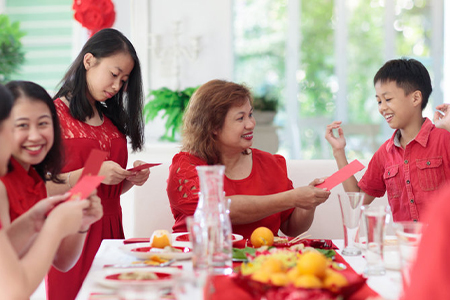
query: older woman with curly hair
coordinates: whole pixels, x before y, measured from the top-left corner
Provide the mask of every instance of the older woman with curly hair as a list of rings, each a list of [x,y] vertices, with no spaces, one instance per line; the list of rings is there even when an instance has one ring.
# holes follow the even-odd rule
[[[194,214],[198,202],[199,180],[195,167],[201,165],[225,165],[224,191],[231,200],[230,216],[234,232],[248,239],[255,228],[262,226],[269,227],[276,236],[280,229],[285,235],[294,236],[307,230],[312,223],[316,206],[327,200],[331,192],[313,186],[324,181],[316,178],[310,185],[293,189],[292,181],[288,178],[285,158],[252,148],[253,132],[256,123],[253,114],[253,100],[250,92],[245,86],[231,82],[219,80],[213,80],[204,84],[194,93],[185,112],[182,145],[181,151],[174,156],[170,170],[167,191],[175,221],[173,232],[186,231],[186,217]]]

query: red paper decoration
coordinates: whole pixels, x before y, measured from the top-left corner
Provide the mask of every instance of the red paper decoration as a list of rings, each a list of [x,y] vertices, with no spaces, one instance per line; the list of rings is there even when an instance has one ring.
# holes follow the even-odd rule
[[[81,25],[89,30],[91,36],[101,29],[110,27],[114,24],[115,18],[115,14],[114,5],[111,0],[74,0],[72,9],[75,11],[74,17]]]

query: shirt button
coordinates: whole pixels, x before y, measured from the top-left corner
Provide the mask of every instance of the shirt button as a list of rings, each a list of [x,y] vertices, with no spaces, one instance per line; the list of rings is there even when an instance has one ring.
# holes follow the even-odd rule
[[[414,200],[412,199],[411,198],[410,203],[414,203]]]
[[[388,175],[390,175],[390,172],[388,172]]]
[[[404,163],[407,164],[408,164],[408,160],[405,160]]]
[[[413,219],[414,222],[418,222],[418,220],[417,219]]]
[[[429,161],[428,160],[426,164],[429,165],[432,163]]]
[[[406,183],[409,184],[410,184],[410,180],[407,180]]]

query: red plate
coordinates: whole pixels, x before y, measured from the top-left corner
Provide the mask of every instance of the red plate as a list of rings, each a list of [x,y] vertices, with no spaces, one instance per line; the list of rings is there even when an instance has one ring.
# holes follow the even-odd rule
[[[149,252],[153,248],[151,247],[137,247],[139,248],[134,248],[130,250],[133,252],[145,252],[143,253]],[[188,253],[192,250],[186,247],[171,247],[180,250],[181,250],[182,253]],[[166,252],[161,252],[163,251],[159,252],[155,252],[154,251],[155,255],[163,253],[167,253]],[[163,250],[160,248],[156,248],[161,250]],[[178,252],[172,252],[175,253],[180,253]]]
[[[105,277],[105,279],[109,280],[113,280],[131,282],[137,282],[163,280],[167,280],[172,278],[172,274],[154,272],[154,274],[159,278],[155,279],[151,279],[137,280],[133,280],[119,279],[119,276],[124,273],[122,273],[112,274]]]

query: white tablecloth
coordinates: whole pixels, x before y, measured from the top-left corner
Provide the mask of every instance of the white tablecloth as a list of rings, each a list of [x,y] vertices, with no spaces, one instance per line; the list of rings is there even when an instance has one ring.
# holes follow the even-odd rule
[[[112,293],[111,289],[103,287],[97,282],[95,274],[101,271],[106,264],[128,264],[136,260],[136,258],[125,253],[118,248],[123,245],[123,240],[103,240],[100,248],[96,255],[90,270],[76,299],[77,300],[85,300],[89,299],[89,295],[94,292],[99,293]],[[396,271],[387,270],[386,275],[380,276],[370,276],[367,281],[368,285],[385,299],[398,299],[401,292],[401,277],[400,272]],[[351,266],[356,272],[362,274],[366,264],[365,259],[361,256],[342,256]],[[192,267],[190,261],[183,261],[176,264],[182,264],[184,269]],[[337,247],[342,248],[343,246],[343,240],[333,240],[333,241]],[[339,249],[337,252],[340,253]]]

